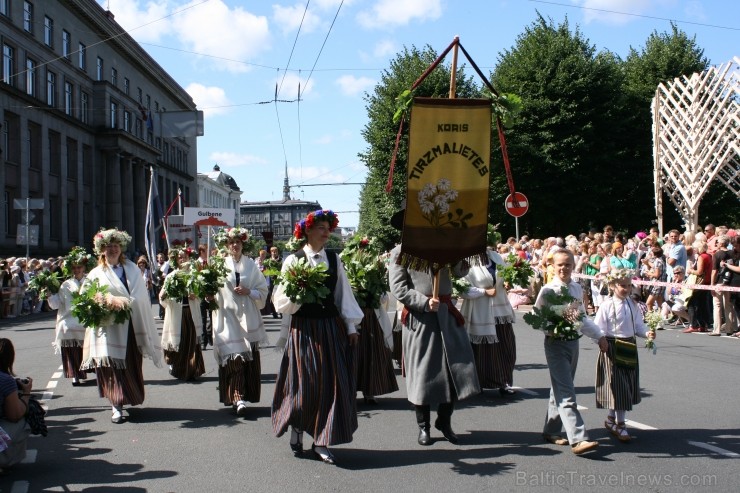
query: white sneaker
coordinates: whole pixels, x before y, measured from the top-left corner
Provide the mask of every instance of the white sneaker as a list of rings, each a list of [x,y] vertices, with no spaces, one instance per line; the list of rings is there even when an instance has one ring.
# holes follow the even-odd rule
[[[237,416],[245,416],[247,412],[247,406],[245,401],[238,401],[237,404],[236,408],[236,412]]]

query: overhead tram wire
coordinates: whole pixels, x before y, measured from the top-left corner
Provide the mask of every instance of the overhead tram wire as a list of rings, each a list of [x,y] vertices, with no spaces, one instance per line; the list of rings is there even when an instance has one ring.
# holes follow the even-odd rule
[[[323,51],[325,45],[332,30],[344,2],[344,0],[341,0],[334,17],[319,51],[306,81],[306,88],[318,61]]]

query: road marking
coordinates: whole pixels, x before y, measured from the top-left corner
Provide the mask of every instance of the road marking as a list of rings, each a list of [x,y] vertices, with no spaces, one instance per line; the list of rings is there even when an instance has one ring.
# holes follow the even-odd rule
[[[58,383],[58,380],[50,380],[47,384],[47,389],[54,388],[56,388]]]
[[[45,391],[42,395],[41,399],[39,400],[43,401],[46,401],[51,400],[53,396],[53,392]]]
[[[58,379],[62,377],[62,373],[63,372],[59,371],[53,374],[51,378],[54,379]]]
[[[657,430],[657,428],[644,424],[627,419],[625,422],[628,425],[632,428],[643,430]]]
[[[727,457],[736,458],[740,457],[740,454],[705,443],[702,442],[688,441],[689,444],[701,448],[714,452]]]
[[[30,485],[28,481],[14,481],[10,491],[10,493],[26,493],[29,491],[29,487]]]
[[[19,463],[24,464],[32,464],[36,462],[37,454],[37,450],[35,449],[28,449],[26,452],[26,457]]]
[[[588,410],[588,407],[585,407],[581,405],[577,405],[577,410],[582,411]]]

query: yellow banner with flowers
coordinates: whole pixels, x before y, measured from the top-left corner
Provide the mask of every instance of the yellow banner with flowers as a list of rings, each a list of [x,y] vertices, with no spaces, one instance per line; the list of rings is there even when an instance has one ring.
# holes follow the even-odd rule
[[[409,136],[409,159],[407,167],[407,191],[402,242],[401,262],[412,269],[423,270],[429,267],[436,268],[485,253],[490,175],[491,101],[484,99],[453,99],[415,98],[411,112]]]

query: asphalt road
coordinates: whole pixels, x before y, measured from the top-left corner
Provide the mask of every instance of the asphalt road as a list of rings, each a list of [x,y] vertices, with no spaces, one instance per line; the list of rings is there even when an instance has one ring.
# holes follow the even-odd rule
[[[602,427],[606,412],[594,407],[594,368],[598,347],[583,339],[576,383],[582,412],[590,433],[601,444],[597,452],[577,457],[568,448],[544,443],[540,435],[550,387],[542,346],[544,337],[521,322],[521,311],[515,327],[518,353],[514,384],[521,389],[513,398],[503,398],[493,389],[459,404],[452,423],[461,440],[460,446],[449,445],[434,428],[432,447],[417,446],[414,413],[405,398],[405,383],[397,370],[400,392],[379,398],[379,406],[366,406],[358,399],[359,425],[353,443],[333,448],[339,464],[333,467],[309,458],[293,458],[286,436],[277,439],[271,432],[270,406],[280,355],[269,347],[262,350],[262,398],[243,419],[218,403],[216,366],[210,347],[205,353],[207,373],[197,383],[180,383],[145,359],[146,399],[143,405],[129,409],[130,422],[120,425],[111,424],[108,401],[100,398],[93,380],[77,388],[61,376],[61,358],[51,348],[54,320],[51,315],[0,322],[0,336],[12,339],[17,349],[15,373],[34,377],[36,395],[46,401],[49,437],[30,437],[28,460],[0,477],[0,491],[18,493],[44,491],[127,492],[275,491],[288,492],[364,491],[423,492],[450,491],[675,491],[740,492],[740,428],[738,391],[740,340],[667,330],[658,332],[658,354],[640,350],[642,401],[628,417],[634,441],[621,445]],[[278,321],[265,317],[271,341],[278,338]]]

